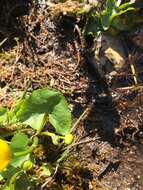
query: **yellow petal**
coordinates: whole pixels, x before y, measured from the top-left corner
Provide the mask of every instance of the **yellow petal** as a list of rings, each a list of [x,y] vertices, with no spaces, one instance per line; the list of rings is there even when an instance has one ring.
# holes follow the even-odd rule
[[[8,165],[10,163],[12,155],[11,149],[10,148],[6,141],[5,141],[1,139],[0,140],[0,171],[4,170]]]

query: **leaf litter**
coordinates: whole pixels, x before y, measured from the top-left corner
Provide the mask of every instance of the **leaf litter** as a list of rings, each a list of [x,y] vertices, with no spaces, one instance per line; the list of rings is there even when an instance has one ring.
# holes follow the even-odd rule
[[[36,175],[42,176],[40,179],[36,189],[40,188],[48,179],[45,189],[69,189],[98,190],[120,189],[141,190],[143,187],[143,168],[141,167],[143,158],[142,146],[143,140],[142,125],[143,127],[143,89],[142,46],[141,42],[142,38],[142,27],[137,25],[136,31],[127,32],[125,31],[121,32],[118,39],[117,48],[122,49],[118,51],[111,45],[106,49],[98,38],[93,41],[89,38],[85,40],[79,28],[85,23],[84,18],[77,16],[76,11],[78,11],[82,5],[77,2],[53,3],[40,5],[34,2],[24,1],[16,5],[12,4],[13,8],[10,12],[10,3],[2,4],[1,19],[0,20],[1,46],[0,60],[1,64],[0,69],[0,99],[1,105],[11,107],[15,101],[23,92],[27,87],[27,82],[31,81],[31,85],[28,88],[28,92],[40,88],[49,86],[60,90],[67,98],[70,103],[73,115],[73,122],[77,122],[76,121],[88,107],[87,112],[74,129],[77,145],[72,147],[71,151],[66,159],[57,170],[54,176],[50,181],[48,177],[43,177],[38,167],[35,171]],[[119,55],[124,62],[116,69],[115,63],[119,61]],[[97,45],[99,48],[99,54],[94,55]],[[43,148],[36,153],[42,155]],[[102,57],[105,64],[100,63]],[[101,78],[100,70],[104,73]],[[126,54],[121,56],[120,51]],[[117,44],[113,40],[114,47]],[[9,10],[7,15],[5,10]],[[98,60],[100,65],[96,65]],[[19,6],[19,12],[16,11]],[[120,47],[119,43],[124,45]],[[66,9],[70,5],[70,9]]]

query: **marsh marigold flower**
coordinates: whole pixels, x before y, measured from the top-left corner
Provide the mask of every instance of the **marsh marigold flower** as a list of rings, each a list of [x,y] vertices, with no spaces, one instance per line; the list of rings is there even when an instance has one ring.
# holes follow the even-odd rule
[[[9,146],[6,141],[5,141],[1,139],[0,140],[0,171],[4,170],[8,165],[10,163],[12,154],[11,151],[11,150]]]

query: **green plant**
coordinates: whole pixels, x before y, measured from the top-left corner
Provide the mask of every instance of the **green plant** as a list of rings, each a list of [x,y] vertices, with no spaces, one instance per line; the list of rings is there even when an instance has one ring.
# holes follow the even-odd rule
[[[109,26],[112,26],[114,19],[115,19],[121,15],[122,15],[127,12],[130,11],[134,10],[133,3],[129,2],[121,4],[116,3],[119,1],[113,0],[107,0],[106,3],[106,9],[102,12],[100,16],[101,22],[103,29],[103,30],[107,30],[111,27]]]
[[[74,137],[70,134],[71,126],[71,113],[68,107],[68,105],[63,95],[57,91],[44,88],[46,89],[35,90],[30,96],[25,92],[21,98],[11,110],[3,107],[0,108],[0,131],[5,128],[5,133],[0,133],[0,155],[3,155],[0,159],[0,170],[1,179],[6,181],[5,186],[0,189],[3,190],[15,190],[19,189],[24,190],[30,185],[31,181],[26,173],[33,168],[35,164],[35,158],[33,152],[35,148],[39,146],[39,138],[44,135],[50,137],[54,145],[59,146],[63,144],[71,144],[73,140],[68,141],[68,143],[64,140],[68,137],[66,136]],[[49,122],[53,127],[53,132],[49,132],[45,127]],[[32,135],[28,135],[29,126],[32,130]],[[21,178],[25,180],[25,185],[19,182]]]
[[[125,26],[123,25],[127,24],[121,18],[122,15],[125,15],[125,13],[129,13],[135,10],[135,4],[130,1],[122,4],[115,0],[107,0],[106,3],[105,9],[100,13],[93,9],[87,14],[87,20],[84,32],[86,35],[90,34],[97,35],[102,31],[106,31],[112,28],[120,30],[124,29],[126,27],[126,29],[130,27]],[[125,18],[124,19],[125,21]]]

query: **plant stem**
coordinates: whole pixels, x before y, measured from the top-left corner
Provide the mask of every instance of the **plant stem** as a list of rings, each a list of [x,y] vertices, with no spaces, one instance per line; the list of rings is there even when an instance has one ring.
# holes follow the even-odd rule
[[[48,132],[50,131],[46,131],[44,132],[43,132],[39,135],[44,135],[52,137],[54,135],[55,135],[60,138],[63,139],[65,138],[62,136],[57,135],[54,133]]]

